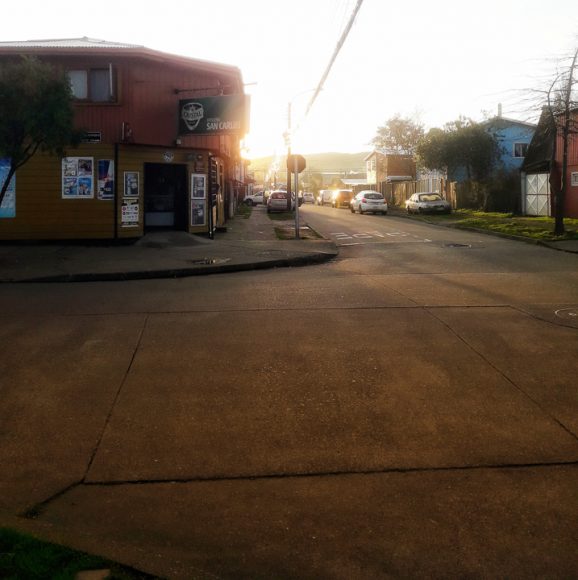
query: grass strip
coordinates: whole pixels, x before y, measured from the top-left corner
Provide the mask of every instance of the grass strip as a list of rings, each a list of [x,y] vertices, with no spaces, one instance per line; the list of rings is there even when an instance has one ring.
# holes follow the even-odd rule
[[[47,580],[73,580],[79,572],[90,570],[110,570],[108,578],[115,580],[134,580],[138,579],[149,580],[156,577],[151,576],[106,560],[100,557],[39,540],[31,536],[6,528],[0,528],[0,578],[11,580]]]

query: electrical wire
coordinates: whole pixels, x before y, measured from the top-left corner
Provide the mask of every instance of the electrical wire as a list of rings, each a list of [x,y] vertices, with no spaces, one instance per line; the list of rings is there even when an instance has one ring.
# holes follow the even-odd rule
[[[315,91],[308,104],[304,117],[306,117],[310,111],[317,97],[321,91],[326,80],[337,57],[352,27],[358,12],[364,0],[357,0],[357,3],[347,25],[340,38],[328,65]]]

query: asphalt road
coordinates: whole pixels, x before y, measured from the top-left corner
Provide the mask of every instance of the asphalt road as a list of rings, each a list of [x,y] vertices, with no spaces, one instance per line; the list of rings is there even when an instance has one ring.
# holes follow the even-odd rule
[[[446,229],[390,216],[351,215],[349,211],[306,206],[301,214],[313,227],[340,245],[340,258],[323,266],[183,279],[117,283],[9,285],[0,286],[2,404],[0,412],[0,512],[5,521],[162,576],[181,578],[239,578],[578,577],[578,256],[498,238]]]

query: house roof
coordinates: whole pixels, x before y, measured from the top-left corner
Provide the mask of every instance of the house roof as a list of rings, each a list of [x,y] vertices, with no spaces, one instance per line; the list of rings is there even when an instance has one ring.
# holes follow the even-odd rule
[[[409,157],[413,158],[413,154],[406,152],[402,152],[384,149],[376,149],[370,153],[364,158],[364,162],[368,160],[373,156],[380,155],[384,157]]]
[[[90,54],[126,56],[128,55],[161,62],[191,67],[205,72],[218,73],[236,76],[242,84],[242,77],[240,69],[236,66],[176,55],[150,49],[141,45],[114,42],[85,37],[80,38],[15,41],[0,42],[0,54],[27,54],[76,56]]]
[[[345,185],[357,186],[358,185],[364,185],[368,183],[366,179],[341,179],[342,183]]]
[[[85,37],[80,38],[64,39],[30,40],[26,41],[16,41],[0,42],[0,47],[27,48],[111,48],[115,49],[124,48],[145,48],[141,45],[138,45],[107,41]]]
[[[535,129],[538,125],[501,116],[496,116],[482,123],[482,125],[489,126],[493,126],[500,127],[515,125],[521,126],[527,128],[531,128]]]
[[[545,171],[549,171],[553,157],[554,149],[553,148],[556,130],[552,127],[550,113],[548,109],[544,108],[540,117],[538,125],[526,153],[521,170],[526,172]]]

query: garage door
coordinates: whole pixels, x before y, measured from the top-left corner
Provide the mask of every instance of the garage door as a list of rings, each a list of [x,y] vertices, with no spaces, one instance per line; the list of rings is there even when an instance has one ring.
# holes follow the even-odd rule
[[[550,216],[550,195],[549,174],[545,173],[543,174],[530,174],[526,175],[525,192],[526,190],[525,209],[526,215],[545,216]]]

